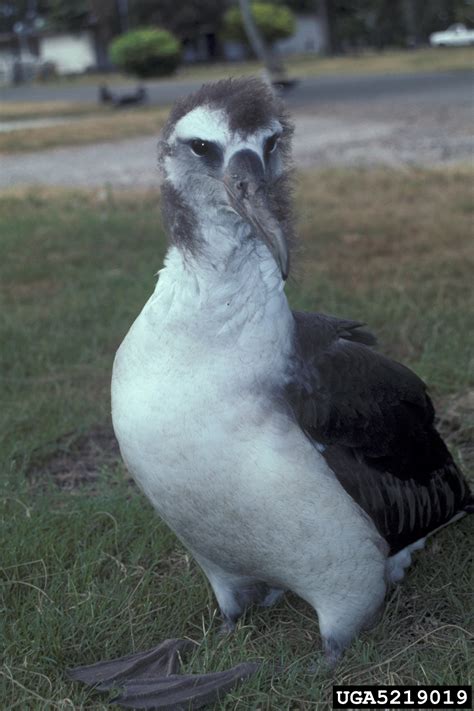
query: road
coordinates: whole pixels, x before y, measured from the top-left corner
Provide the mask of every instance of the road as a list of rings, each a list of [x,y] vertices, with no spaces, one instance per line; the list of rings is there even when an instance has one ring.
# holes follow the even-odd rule
[[[286,95],[295,120],[294,154],[296,165],[302,168],[318,168],[326,166],[350,166],[385,165],[396,167],[411,165],[443,165],[472,162],[474,156],[472,76],[465,73],[377,77],[322,77],[307,79]],[[121,141],[100,143],[90,146],[66,147],[32,153],[1,156],[0,189],[22,185],[52,185],[87,187],[99,187],[106,184],[124,188],[158,186],[156,136],[145,136]],[[94,96],[94,87],[79,86],[72,91],[70,87],[41,89],[52,99],[87,100]],[[175,97],[196,88],[197,84],[164,82],[159,84],[164,104],[169,102],[174,91]],[[34,100],[33,96],[24,94],[23,100]],[[34,93],[34,97],[44,99],[44,94]]]
[[[441,95],[446,100],[454,102],[461,100],[474,91],[473,76],[472,72],[456,71],[409,74],[316,76],[302,79],[298,85],[285,93],[285,98],[290,107],[305,107],[316,104],[330,102],[361,103],[378,99],[390,98],[402,102],[409,101],[416,97],[418,101],[437,104]],[[95,102],[97,98],[97,85],[75,85],[70,84],[66,86],[31,86],[9,87],[0,89],[0,101],[47,101],[54,100],[88,102]],[[201,85],[202,81],[163,80],[158,82],[146,82],[150,103],[156,105],[168,105],[177,99],[193,91]],[[114,91],[125,91],[131,88],[127,87],[114,86]]]

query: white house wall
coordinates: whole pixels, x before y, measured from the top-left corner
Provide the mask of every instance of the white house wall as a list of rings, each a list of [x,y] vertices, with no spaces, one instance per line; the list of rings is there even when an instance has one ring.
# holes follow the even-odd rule
[[[89,31],[75,34],[61,34],[43,37],[40,43],[40,60],[54,63],[56,69],[59,74],[77,73],[82,72],[96,65],[96,59],[93,39]]]
[[[324,39],[320,22],[314,16],[308,15],[297,15],[295,18],[295,32],[290,38],[276,42],[275,49],[279,54],[284,55],[312,53],[321,53],[324,48]],[[224,55],[227,60],[234,61],[244,60],[250,56],[248,48],[244,45],[238,42],[232,41],[225,41],[223,47],[224,51]],[[188,61],[193,61],[194,58],[189,57]]]
[[[313,52],[318,53],[323,50],[324,41],[320,23],[315,17],[298,15],[296,18],[296,23],[295,33],[287,39],[276,42],[275,47],[280,54],[290,54],[309,53]]]

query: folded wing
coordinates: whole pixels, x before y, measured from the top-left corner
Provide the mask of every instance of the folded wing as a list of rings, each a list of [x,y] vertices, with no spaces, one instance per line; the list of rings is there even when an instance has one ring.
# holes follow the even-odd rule
[[[294,312],[296,348],[293,373],[287,388],[287,394],[297,420],[310,438],[324,447],[323,453],[329,465],[344,488],[371,517],[394,553],[446,523],[459,512],[471,510],[473,500],[466,482],[434,425],[434,409],[422,380],[406,367],[378,353],[371,348],[376,340],[358,323],[310,313]]]

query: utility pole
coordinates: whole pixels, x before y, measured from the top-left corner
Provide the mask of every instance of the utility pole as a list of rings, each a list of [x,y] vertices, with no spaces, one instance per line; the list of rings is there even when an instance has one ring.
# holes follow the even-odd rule
[[[316,12],[318,20],[320,24],[323,41],[323,47],[322,52],[324,55],[328,55],[332,53],[331,48],[331,41],[329,20],[327,0],[316,0]]]
[[[405,22],[405,26],[407,31],[407,45],[411,48],[416,48],[419,43],[419,38],[417,16],[417,10],[415,0],[403,0],[403,9]]]
[[[127,32],[129,28],[129,5],[128,0],[117,0],[117,10],[119,18],[120,25],[120,29],[121,33]]]
[[[246,34],[250,44],[255,54],[264,65],[267,73],[271,82],[277,82],[286,80],[286,74],[281,60],[268,47],[255,22],[251,9],[249,0],[239,0],[243,23]]]

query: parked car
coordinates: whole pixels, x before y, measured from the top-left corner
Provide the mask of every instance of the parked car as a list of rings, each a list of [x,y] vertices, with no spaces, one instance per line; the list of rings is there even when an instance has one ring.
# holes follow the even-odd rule
[[[444,31],[432,33],[429,38],[431,46],[443,47],[454,46],[463,46],[474,45],[474,30],[469,29],[463,24],[457,23],[459,24],[453,24]]]

